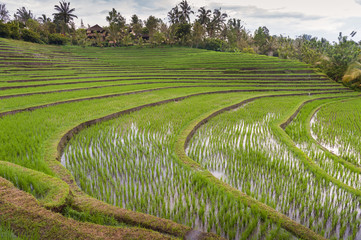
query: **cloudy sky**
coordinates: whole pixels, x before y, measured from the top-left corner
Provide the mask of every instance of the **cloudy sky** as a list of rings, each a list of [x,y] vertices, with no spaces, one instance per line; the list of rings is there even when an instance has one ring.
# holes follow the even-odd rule
[[[357,41],[361,41],[361,0],[263,0],[188,0],[189,3],[195,12],[199,7],[204,6],[210,9],[220,8],[232,18],[238,18],[242,20],[247,29],[252,32],[259,26],[267,26],[271,34],[289,36],[293,38],[304,33],[319,37],[324,37],[331,41],[337,40],[338,33],[342,31],[344,35],[348,35],[354,30],[358,32],[353,39]],[[114,8],[129,20],[132,14],[136,14],[143,20],[152,15],[167,21],[167,12],[181,0],[137,0],[133,1],[121,0],[66,0],[71,2],[70,6],[75,8],[75,14],[80,18],[75,20],[76,24],[80,26],[80,19],[83,19],[85,25],[91,25],[98,24],[105,27],[106,23],[105,18],[110,10]],[[16,11],[16,9],[24,6],[29,9],[37,16],[39,16],[44,13],[49,16],[54,12],[54,6],[59,1],[49,0],[22,0],[18,1],[10,0],[0,0],[0,3],[5,3],[7,8],[12,16]]]

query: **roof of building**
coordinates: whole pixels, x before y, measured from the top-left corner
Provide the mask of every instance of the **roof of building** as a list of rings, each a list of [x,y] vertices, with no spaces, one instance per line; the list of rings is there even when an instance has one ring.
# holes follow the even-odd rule
[[[97,24],[87,29],[87,31],[99,31],[100,32],[104,30],[104,29]]]

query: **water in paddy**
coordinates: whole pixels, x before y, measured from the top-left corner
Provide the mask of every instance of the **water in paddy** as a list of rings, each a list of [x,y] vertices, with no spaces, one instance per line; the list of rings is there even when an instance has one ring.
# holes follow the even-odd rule
[[[199,129],[193,138],[187,150],[188,156],[195,160],[211,172],[214,172],[230,185],[265,203],[300,223],[323,235],[328,238],[342,238],[361,239],[361,225],[359,220],[361,216],[360,202],[355,196],[327,181],[319,178],[309,171],[300,158],[291,151],[274,135],[270,124],[279,117],[276,111],[257,115],[250,120],[250,112],[257,107],[250,105],[250,107],[227,113],[218,116]]]

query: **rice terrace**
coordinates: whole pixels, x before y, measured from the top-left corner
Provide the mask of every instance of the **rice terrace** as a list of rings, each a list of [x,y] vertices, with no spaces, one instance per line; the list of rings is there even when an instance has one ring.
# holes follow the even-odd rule
[[[63,43],[29,41],[25,38],[26,22],[19,38],[7,35],[0,40],[0,239],[268,239],[361,239],[361,98],[359,76],[352,67],[344,68],[343,79],[331,80],[330,73],[337,65],[318,66],[316,62],[283,56],[281,47],[276,55],[263,52],[255,39],[248,47],[230,50],[230,39],[217,46],[218,50],[207,48],[222,40],[202,40],[196,47],[194,41],[178,38],[172,43],[167,40],[156,43],[155,36],[129,44],[89,39],[87,44],[70,44],[71,29],[64,34],[54,33],[69,39]],[[358,45],[340,34],[339,42],[328,46],[333,48]],[[319,57],[316,46],[307,45],[316,39],[303,42]],[[0,21],[0,25],[13,24],[8,21]]]

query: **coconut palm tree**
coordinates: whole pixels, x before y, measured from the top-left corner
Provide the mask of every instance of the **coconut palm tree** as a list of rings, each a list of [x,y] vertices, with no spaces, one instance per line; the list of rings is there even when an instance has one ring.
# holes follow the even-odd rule
[[[221,13],[220,9],[214,9],[212,19],[207,26],[208,35],[211,37],[215,37],[214,36],[217,32],[221,31],[223,26],[225,26],[226,17],[227,19],[228,15],[225,13]]]
[[[205,26],[210,22],[211,10],[206,10],[205,7],[200,7],[202,8],[198,9],[199,15],[197,15],[198,19],[196,20],[203,26]]]
[[[37,19],[39,22],[44,24],[48,22],[51,22],[51,19],[49,18],[44,14],[42,14],[42,16],[37,18]]]
[[[178,5],[177,5],[168,12],[168,18],[171,24],[175,24],[179,23],[179,16],[180,14],[179,10]]]
[[[70,9],[70,2],[67,3],[63,0],[64,1],[60,2],[59,1],[60,5],[56,5],[55,4],[54,9],[59,12],[53,14],[57,20],[63,21],[66,25],[67,24],[74,19],[72,18],[78,18],[77,16],[72,13],[75,11],[75,8]]]
[[[187,0],[183,0],[179,5],[180,9],[180,14],[179,19],[181,23],[185,23],[190,22],[190,14],[194,14],[195,13],[191,10],[191,6],[188,4]]]
[[[33,12],[32,14],[31,10],[28,10],[24,7],[23,7],[19,9],[18,8],[16,14],[14,14],[15,19],[24,24],[30,19],[33,19]]]
[[[212,21],[216,23],[217,27],[218,26],[224,25],[225,21],[228,16],[226,13],[221,13],[220,9],[215,9],[213,13],[213,17]]]
[[[5,4],[0,4],[0,21],[1,21],[5,22],[9,20],[9,13],[7,9],[6,8]]]

